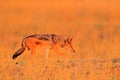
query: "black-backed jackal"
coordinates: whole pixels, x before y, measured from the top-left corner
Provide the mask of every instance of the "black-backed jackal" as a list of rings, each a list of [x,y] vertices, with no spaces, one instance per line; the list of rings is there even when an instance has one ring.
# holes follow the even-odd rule
[[[75,50],[72,46],[72,38],[68,38],[66,39],[58,35],[52,34],[33,34],[35,35],[31,35],[24,38],[22,42],[21,48],[15,52],[15,53],[12,57],[14,60],[16,58],[24,52],[26,48],[29,50],[31,50],[31,57],[33,53],[34,55],[36,47],[39,46],[51,46],[50,50],[51,49],[52,49],[57,53],[63,55],[60,51],[59,53],[59,48],[69,47],[74,53],[75,51]]]

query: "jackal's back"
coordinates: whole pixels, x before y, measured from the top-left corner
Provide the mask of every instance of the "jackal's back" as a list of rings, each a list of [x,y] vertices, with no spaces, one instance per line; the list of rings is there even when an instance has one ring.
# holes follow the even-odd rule
[[[25,38],[35,38],[39,40],[40,40],[50,41],[54,43],[61,42],[59,43],[64,43],[65,40],[66,39],[58,35],[54,34],[32,34],[34,35],[30,35]]]

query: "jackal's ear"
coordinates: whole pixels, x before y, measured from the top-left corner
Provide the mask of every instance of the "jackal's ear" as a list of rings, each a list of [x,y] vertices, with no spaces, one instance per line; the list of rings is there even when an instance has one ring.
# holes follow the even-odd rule
[[[67,40],[69,42],[70,42],[74,39],[72,37],[68,37]]]

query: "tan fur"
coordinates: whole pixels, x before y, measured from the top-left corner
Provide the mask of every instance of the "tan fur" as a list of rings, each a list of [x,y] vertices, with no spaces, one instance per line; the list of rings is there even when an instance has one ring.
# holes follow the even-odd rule
[[[27,48],[29,50],[31,50],[31,56],[35,54],[36,52],[35,53],[36,50],[37,45],[38,46],[42,47],[40,46],[51,46],[51,50],[52,49],[57,53],[61,55],[62,55],[64,54],[60,52],[59,49],[60,48],[68,47],[74,52],[75,52],[74,48],[72,46],[72,38],[68,38],[66,39],[60,36],[53,34],[33,34],[35,35],[31,35],[23,39],[22,43],[22,47],[26,49]],[[19,53],[20,54],[24,52],[24,50],[20,52],[20,50],[18,50],[13,56],[15,57],[13,59],[17,58],[14,56]]]

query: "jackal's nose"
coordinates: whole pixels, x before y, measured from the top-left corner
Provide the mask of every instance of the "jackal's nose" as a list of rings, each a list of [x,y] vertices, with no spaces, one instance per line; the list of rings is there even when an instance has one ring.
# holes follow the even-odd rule
[[[77,51],[73,50],[74,53]]]
[[[76,50],[72,48],[72,52],[75,53],[76,51]]]
[[[73,51],[75,54],[76,50],[71,46],[72,53]]]

